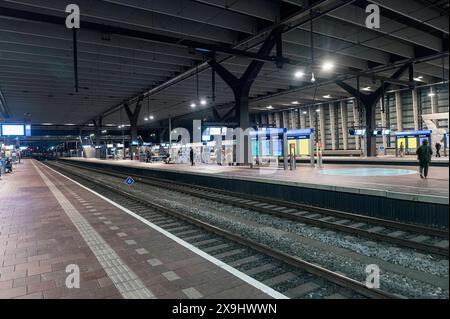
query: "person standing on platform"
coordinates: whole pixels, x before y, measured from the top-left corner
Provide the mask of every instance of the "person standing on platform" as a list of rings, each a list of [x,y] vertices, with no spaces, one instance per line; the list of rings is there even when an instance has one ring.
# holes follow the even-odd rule
[[[429,166],[431,162],[432,150],[430,146],[429,147],[428,142],[427,140],[423,140],[422,145],[418,148],[416,152],[418,156],[419,163],[420,169],[420,177],[426,179],[428,175]]]
[[[400,157],[403,157],[404,155],[405,147],[403,143],[404,142],[401,142],[399,147],[399,151]]]
[[[194,166],[194,151],[192,147],[191,146],[190,152],[190,156],[191,166]]]
[[[435,145],[436,151],[436,157],[439,158],[441,157],[440,152],[441,148],[441,144],[438,142],[437,141]]]

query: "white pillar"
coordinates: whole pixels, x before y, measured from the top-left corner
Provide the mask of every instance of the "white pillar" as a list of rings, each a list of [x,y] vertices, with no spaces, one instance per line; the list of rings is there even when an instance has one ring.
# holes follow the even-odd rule
[[[385,112],[381,112],[381,126],[385,128],[387,124],[386,117],[387,119],[386,111],[385,109]],[[383,134],[382,138],[384,150],[385,149],[387,148],[387,138],[389,137]],[[381,107],[380,110],[381,111]]]
[[[336,116],[335,107],[334,103],[330,103],[329,106],[330,122],[331,136],[332,146],[332,150],[336,150],[337,146],[336,148]]]
[[[280,113],[278,112],[274,114],[275,116],[275,121],[276,127],[281,128],[282,126],[281,124]]]
[[[268,126],[272,126],[274,122],[273,115],[273,113],[268,113],[267,117],[268,121]]]
[[[342,127],[343,149],[346,150],[348,149],[348,113],[346,101],[341,101],[340,104],[341,117],[342,123]]]
[[[396,107],[397,125],[397,131],[403,131],[403,116],[402,107],[401,94],[398,90],[396,93],[395,91],[395,103]]]
[[[438,113],[438,97],[435,88],[433,88],[433,91],[434,95],[430,97],[431,101],[431,108],[432,114]],[[430,89],[431,91],[431,88]]]
[[[308,110],[309,114],[309,118],[310,126],[311,128],[315,128],[315,112],[314,107],[309,107]]]
[[[320,139],[322,146],[323,151],[326,147],[326,136],[325,117],[325,109],[324,105],[320,105],[319,109],[320,109],[319,117],[320,133]]]
[[[419,120],[418,101],[418,96],[417,91],[418,90],[415,89],[411,90],[412,96],[413,112],[414,128],[415,130],[419,130]]]
[[[353,102],[353,114],[355,126],[358,127],[361,125],[359,117],[359,111],[357,107],[357,103],[355,99]],[[361,149],[360,136],[355,136],[355,140],[356,150],[360,150]]]
[[[302,113],[306,111],[301,109],[299,110],[300,122],[300,127],[301,129],[305,129],[306,127],[306,114],[304,114]]]
[[[290,117],[290,121],[291,125],[290,129],[297,129],[297,127],[296,110],[291,110],[289,113]]]

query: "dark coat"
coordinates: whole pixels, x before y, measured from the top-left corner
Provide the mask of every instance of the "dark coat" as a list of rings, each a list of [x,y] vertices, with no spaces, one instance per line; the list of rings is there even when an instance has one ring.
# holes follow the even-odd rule
[[[417,150],[418,159],[420,163],[421,166],[428,165],[431,161],[431,156],[433,153],[431,147],[428,145],[421,145]]]

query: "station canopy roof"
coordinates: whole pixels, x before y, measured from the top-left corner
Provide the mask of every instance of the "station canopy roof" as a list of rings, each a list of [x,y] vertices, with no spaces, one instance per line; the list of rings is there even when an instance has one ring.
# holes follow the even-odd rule
[[[250,91],[251,113],[266,111],[269,105],[275,110],[301,106],[313,102],[326,102],[349,97],[348,93],[333,82],[339,77],[355,87],[355,75],[376,70],[380,72],[361,77],[361,87],[368,91],[379,86],[383,78],[391,76],[405,61],[414,61],[414,76],[419,84],[437,83],[448,79],[448,55],[441,55],[448,52],[448,1],[428,0],[376,0],[370,1],[308,0],[148,0],[76,0],[81,12],[81,27],[77,34],[79,87],[79,93],[74,90],[73,32],[65,27],[66,7],[70,2],[58,0],[0,0],[0,120],[38,124],[46,123],[83,125],[103,114],[105,124],[127,123],[125,111],[120,111],[124,101],[129,101],[132,108],[138,97],[144,95],[142,116],[139,123],[143,125],[145,115],[150,112],[156,122],[172,117],[183,116],[213,107],[224,113],[233,105],[234,98],[231,90],[220,77],[216,75],[215,101],[212,100],[212,72],[206,61],[215,53],[215,60],[239,77],[252,60],[247,53],[256,53],[271,30],[282,23],[288,26],[282,36],[283,57],[290,59],[296,63],[284,63],[280,69],[274,62],[266,62]],[[369,29],[366,25],[366,7],[370,4],[378,4],[381,14],[380,29]],[[208,102],[193,109],[191,105],[197,98],[197,86],[199,96]],[[313,29],[314,65],[311,65],[311,17]],[[330,71],[320,68],[327,62],[334,66]],[[311,83],[311,68],[315,69],[316,82]],[[408,71],[401,80],[408,81]],[[277,56],[275,48],[270,56]]]

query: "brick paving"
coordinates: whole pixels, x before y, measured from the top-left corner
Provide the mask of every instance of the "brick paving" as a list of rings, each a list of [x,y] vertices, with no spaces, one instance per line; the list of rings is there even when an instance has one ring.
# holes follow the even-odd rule
[[[51,171],[40,164],[26,160],[18,167],[16,172],[0,181],[0,299],[13,298],[45,299],[66,298],[204,298],[270,298],[265,293],[182,246],[101,198]],[[67,265],[78,265],[80,270],[80,289],[70,289],[66,287],[66,280],[69,274],[66,270]],[[99,252],[96,245],[107,248],[108,253]]]

